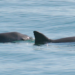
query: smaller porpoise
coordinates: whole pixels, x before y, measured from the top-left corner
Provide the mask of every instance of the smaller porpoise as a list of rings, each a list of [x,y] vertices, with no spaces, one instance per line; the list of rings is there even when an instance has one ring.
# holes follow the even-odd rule
[[[4,43],[9,42],[19,41],[24,40],[24,41],[29,40],[33,39],[32,38],[26,35],[16,32],[9,32],[7,33],[0,33],[0,43]]]
[[[37,31],[32,32],[34,33],[35,39],[35,45],[41,44],[52,43],[60,43],[71,42],[75,42],[75,35],[74,37],[70,37],[62,38],[54,40],[48,38],[43,34]]]

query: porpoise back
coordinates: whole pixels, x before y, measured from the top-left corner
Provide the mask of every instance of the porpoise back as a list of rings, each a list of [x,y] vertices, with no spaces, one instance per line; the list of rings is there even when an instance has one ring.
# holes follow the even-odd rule
[[[62,38],[54,40],[48,38],[43,34],[37,31],[32,32],[34,33],[35,39],[35,45],[39,44],[52,43],[58,43],[71,42],[75,42],[75,35],[74,37],[70,37]]]

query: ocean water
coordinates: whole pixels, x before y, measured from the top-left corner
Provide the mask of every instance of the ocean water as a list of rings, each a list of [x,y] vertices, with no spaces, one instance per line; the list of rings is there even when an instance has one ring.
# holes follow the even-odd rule
[[[40,32],[44,34],[51,39],[63,38],[64,37],[75,36],[75,0],[0,0],[0,33],[6,32],[10,32],[14,31],[29,35],[30,36],[34,38],[33,31],[35,30]],[[0,75],[75,75],[75,44],[74,42],[70,43],[51,43],[39,46],[35,46],[34,43],[34,41],[23,41],[25,42],[9,43],[0,43]]]

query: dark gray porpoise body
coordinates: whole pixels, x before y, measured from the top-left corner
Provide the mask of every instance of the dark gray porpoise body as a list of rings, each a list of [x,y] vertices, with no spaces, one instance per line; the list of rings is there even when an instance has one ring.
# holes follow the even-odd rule
[[[26,35],[16,32],[10,32],[6,33],[0,33],[0,41],[1,43],[10,42],[18,41],[23,40],[28,40],[32,39],[32,38]]]
[[[35,41],[36,46],[38,44],[53,43],[58,43],[71,42],[75,42],[75,37],[68,37],[59,39],[53,40],[52,40],[48,38],[43,34],[37,31],[34,31]]]

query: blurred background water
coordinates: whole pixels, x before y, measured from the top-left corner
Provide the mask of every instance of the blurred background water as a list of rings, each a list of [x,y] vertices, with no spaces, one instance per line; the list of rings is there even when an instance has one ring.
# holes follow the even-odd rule
[[[51,39],[55,39],[63,37],[75,36],[75,0],[0,0],[0,33],[6,32],[10,32],[14,31],[26,34],[34,38],[33,31],[35,30],[43,33],[48,37]],[[61,43],[57,44],[53,43],[47,44],[40,46],[36,46],[35,47],[34,42],[20,42],[16,43],[0,43],[0,75],[74,75],[75,73],[75,43]]]

